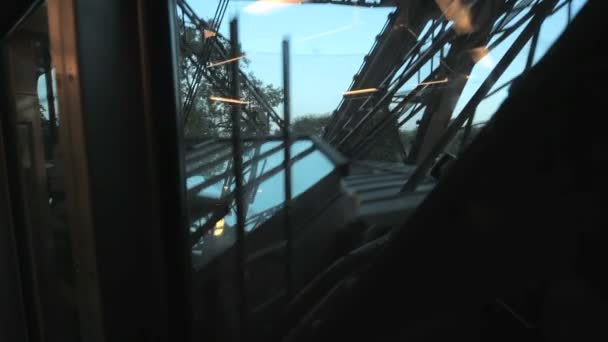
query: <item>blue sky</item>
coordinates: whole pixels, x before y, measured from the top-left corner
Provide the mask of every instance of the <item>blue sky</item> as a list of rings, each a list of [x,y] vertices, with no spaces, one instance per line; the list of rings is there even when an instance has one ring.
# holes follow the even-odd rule
[[[264,82],[281,86],[281,39],[290,36],[292,57],[292,111],[294,116],[332,112],[342,99],[342,92],[348,89],[354,75],[359,69],[366,55],[383,27],[392,8],[363,8],[351,6],[305,4],[288,6],[266,14],[252,14],[244,9],[253,2],[247,1],[231,1],[220,32],[227,36],[229,18],[239,17],[240,35],[243,49],[250,61],[249,69]],[[536,60],[540,59],[566,26],[567,13],[565,9],[555,14],[543,24]],[[456,108],[456,113],[463,107],[491,70],[492,63],[478,63],[475,68]],[[485,121],[490,117],[508,94],[508,88],[479,104],[475,121]],[[190,0],[190,4],[203,19],[213,17],[218,0]],[[498,82],[497,86],[521,73],[525,64],[526,54],[525,49]],[[517,35],[513,36],[490,53],[492,61],[498,61]],[[575,0],[573,8],[575,14],[586,0]]]
[[[243,49],[251,63],[249,67],[257,77],[268,83],[282,85],[281,42],[284,37],[291,37],[292,93],[292,110],[295,115],[330,112],[337,106],[343,91],[347,90],[355,73],[361,65],[364,57],[369,51],[376,36],[381,30],[392,8],[368,9],[346,6],[308,4],[288,6],[281,10],[265,15],[252,15],[242,10],[252,2],[238,1],[231,1],[220,32],[228,36],[228,23],[230,18],[238,14],[240,30],[239,34]],[[191,0],[190,4],[201,17],[208,18],[213,16],[218,1]]]

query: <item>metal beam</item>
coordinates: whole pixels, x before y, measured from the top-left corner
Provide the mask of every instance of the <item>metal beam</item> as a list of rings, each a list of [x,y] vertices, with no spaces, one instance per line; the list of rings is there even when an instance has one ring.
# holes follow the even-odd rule
[[[507,51],[477,91],[465,106],[458,116],[454,119],[445,132],[421,162],[402,189],[402,192],[409,192],[414,191],[420,182],[425,178],[428,171],[432,166],[436,158],[453,138],[455,134],[459,131],[461,127],[473,114],[476,108],[521,50],[536,31],[542,24],[544,20],[557,2],[557,0],[547,0],[540,3],[534,8],[535,14],[530,22],[524,29]]]
[[[336,146],[339,148],[346,142],[348,138],[358,131],[368,119],[381,108],[389,103],[394,94],[399,89],[414,75],[415,75],[418,69],[422,66],[435,54],[436,50],[431,48],[429,48],[413,63],[409,69],[404,71],[396,80],[393,88],[380,98],[377,102],[346,135],[336,142]],[[449,30],[439,37],[435,43],[434,41],[434,46],[439,47],[449,40],[454,34],[454,30]]]
[[[440,79],[444,76],[449,79],[447,86],[429,95],[428,106],[419,126],[409,158],[409,162],[416,163],[425,157],[448,125],[462,92],[468,81],[468,77],[476,63],[468,52],[472,48],[485,47],[491,38],[492,26],[501,13],[496,1],[479,2],[475,9],[475,21],[476,31],[469,35],[456,37],[444,62],[445,66],[450,66],[446,73],[441,74]]]
[[[293,234],[291,221],[292,181],[291,173],[292,167],[290,164],[291,158],[291,109],[290,86],[290,47],[289,42],[286,38],[282,43],[283,84],[284,118],[283,136],[285,148],[284,149],[284,155],[283,166],[285,170],[284,181],[284,231],[286,243],[286,249],[285,262],[286,270],[285,274],[286,278],[286,292],[289,299],[293,294],[293,279],[294,279],[292,266],[293,260]]]
[[[243,202],[245,192],[243,188],[243,177],[242,146],[240,126],[240,104],[234,103],[231,108],[232,134],[233,160],[233,168],[235,183],[234,198],[236,202],[236,225],[237,239],[236,243],[237,257],[237,273],[239,293],[239,322],[240,330],[239,335],[242,341],[248,334],[248,309],[245,262],[245,216]],[[240,75],[239,64],[238,60],[230,65],[231,87],[231,95],[235,98],[240,98]],[[240,45],[238,31],[238,22],[236,18],[230,21],[230,32],[231,54],[232,57],[240,56]]]

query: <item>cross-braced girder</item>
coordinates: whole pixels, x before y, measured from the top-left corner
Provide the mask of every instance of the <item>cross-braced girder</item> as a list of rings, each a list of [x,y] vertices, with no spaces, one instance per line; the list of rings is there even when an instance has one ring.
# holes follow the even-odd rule
[[[189,75],[188,80],[189,85],[183,101],[183,109],[185,120],[188,119],[198,95],[201,84],[204,78],[219,97],[229,97],[230,89],[230,79],[225,68],[230,66],[230,42],[218,32],[220,22],[225,12],[228,1],[221,2],[216,15],[215,22],[208,22],[200,18],[185,0],[177,0],[181,18],[182,37],[186,36],[188,28],[196,33],[202,42],[199,46],[185,39],[181,39],[181,49],[193,70]],[[255,83],[243,70],[239,69],[241,86],[243,96],[241,100],[248,104],[243,109],[243,118],[246,125],[251,131],[263,134],[267,134],[270,130],[271,121],[282,128],[283,121]]]
[[[449,1],[428,2],[420,1],[400,2],[396,11],[390,15],[386,24],[359,71],[355,76],[349,90],[366,89],[376,89],[372,93],[354,98],[345,96],[333,115],[331,122],[326,128],[325,137],[336,147],[351,157],[363,158],[376,147],[379,136],[390,134],[396,137],[394,147],[401,150],[398,135],[390,133],[398,130],[412,118],[422,116],[407,161],[417,163],[428,155],[450,122],[454,110],[476,62],[512,35],[539,12],[539,8],[550,6],[549,12],[553,12],[568,4],[569,0],[551,2],[535,0],[497,0],[493,1],[454,1],[462,6],[468,21],[463,22],[441,3],[453,4]],[[531,35],[532,46],[526,67],[531,66],[540,28],[540,24]],[[484,99],[495,92],[489,90]],[[508,81],[500,89],[509,85]]]

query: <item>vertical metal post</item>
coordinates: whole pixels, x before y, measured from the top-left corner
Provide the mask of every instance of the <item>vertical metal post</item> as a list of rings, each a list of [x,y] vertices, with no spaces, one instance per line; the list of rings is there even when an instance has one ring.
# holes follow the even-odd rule
[[[290,150],[291,146],[290,127],[290,71],[289,48],[289,42],[286,38],[282,43],[283,79],[284,115],[284,126],[283,131],[284,147],[284,163],[285,175],[284,179],[285,183],[284,187],[285,195],[285,206],[284,210],[285,218],[284,224],[286,243],[286,251],[285,255],[287,294],[289,299],[293,293],[292,283],[293,277],[292,263],[293,251],[293,239],[290,219],[291,209],[292,190],[291,173],[291,155]]]
[[[431,35],[431,41],[432,43],[435,39],[435,20],[433,20],[433,23],[431,29],[432,30]],[[431,73],[433,69],[434,71],[434,62],[433,64],[434,55],[432,55],[430,61],[430,67]],[[441,51],[442,51],[444,46],[442,46],[440,50]]]
[[[568,24],[570,24],[572,19],[572,0],[570,0],[569,2],[568,0],[567,8]]]
[[[237,265],[239,293],[240,298],[239,314],[240,334],[241,338],[247,335],[248,328],[247,319],[248,313],[245,270],[245,222],[243,201],[244,195],[243,191],[242,156],[242,143],[240,133],[240,119],[241,105],[234,103],[231,108],[232,134],[233,160],[233,168],[235,180],[235,190],[237,234]],[[238,35],[238,21],[236,18],[230,21],[230,33],[231,53],[232,57],[238,57],[240,54],[240,47]],[[239,61],[237,60],[231,64],[231,94],[234,99],[240,99]]]

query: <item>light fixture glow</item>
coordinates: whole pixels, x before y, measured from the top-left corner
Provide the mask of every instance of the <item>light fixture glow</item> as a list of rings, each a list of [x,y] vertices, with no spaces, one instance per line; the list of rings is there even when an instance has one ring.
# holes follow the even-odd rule
[[[213,234],[215,237],[219,236],[223,234],[225,222],[224,218],[222,218],[216,222],[214,227]]]
[[[217,36],[217,33],[213,31],[206,29],[203,30],[203,35],[204,39],[212,38],[213,37]]]
[[[353,95],[354,95],[377,92],[379,90],[376,88],[364,88],[366,89],[361,89],[348,91],[344,92],[343,93],[344,96]]]
[[[448,78],[445,78],[445,79],[433,81],[422,82],[418,84],[419,86],[424,85],[428,85],[439,84],[446,83],[448,82]]]
[[[207,66],[210,67],[214,67],[226,64],[237,61],[245,57],[246,56],[242,55],[237,57],[232,58],[222,61],[214,63],[211,63]]]
[[[234,104],[249,104],[249,102],[247,101],[242,100],[238,99],[226,98],[222,97],[210,96],[209,99],[213,101],[229,103]]]

